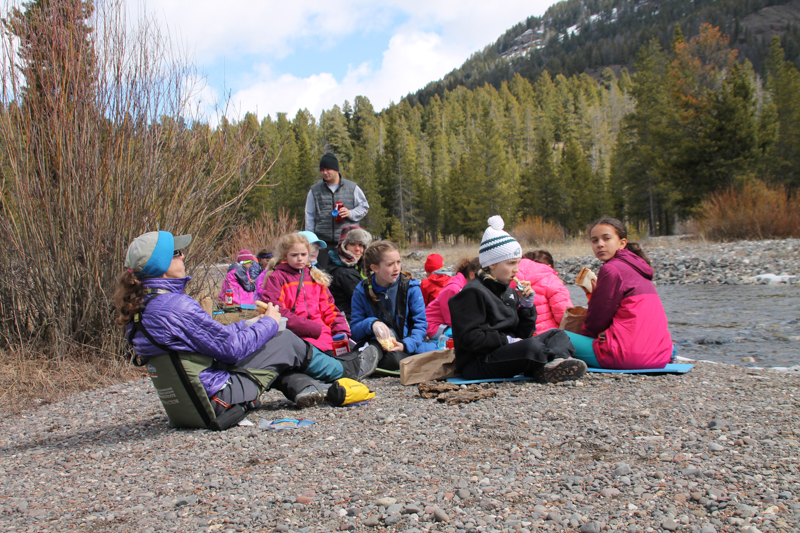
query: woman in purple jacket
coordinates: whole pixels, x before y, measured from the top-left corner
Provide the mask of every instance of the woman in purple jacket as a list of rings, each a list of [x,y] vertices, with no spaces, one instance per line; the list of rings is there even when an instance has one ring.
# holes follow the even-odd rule
[[[321,352],[313,353],[302,340],[289,331],[278,331],[280,314],[276,306],[271,305],[265,314],[225,326],[212,319],[193,298],[183,293],[186,285],[191,278],[186,275],[183,250],[191,243],[191,235],[173,236],[170,232],[160,231],[143,234],[134,240],[128,250],[125,263],[126,269],[120,277],[114,297],[118,314],[117,323],[126,327],[130,335],[134,315],[145,305],[140,321],[150,338],[138,330],[131,338],[137,356],[143,359],[162,354],[167,350],[198,353],[222,362],[246,368],[271,369],[279,374],[272,386],[285,394],[288,399],[303,407],[317,405],[324,400],[316,380],[329,381],[345,376],[357,379],[359,360],[345,364]],[[259,388],[245,376],[210,367],[199,374],[199,378],[218,414],[224,412],[229,406],[256,400]]]

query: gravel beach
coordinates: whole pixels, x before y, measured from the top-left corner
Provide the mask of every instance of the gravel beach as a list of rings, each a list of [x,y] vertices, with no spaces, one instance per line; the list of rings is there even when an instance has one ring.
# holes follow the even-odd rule
[[[798,375],[701,362],[685,376],[650,376],[591,374],[573,385],[499,384],[497,397],[453,407],[420,397],[416,387],[402,387],[396,378],[367,379],[378,396],[368,405],[346,408],[323,406],[299,411],[274,392],[266,392],[267,408],[250,414],[250,421],[303,418],[317,422],[306,428],[276,432],[239,426],[223,433],[170,429],[149,379],[80,394],[3,421],[0,427],[0,528],[4,531],[396,531],[400,532],[655,531],[786,531],[800,530]]]

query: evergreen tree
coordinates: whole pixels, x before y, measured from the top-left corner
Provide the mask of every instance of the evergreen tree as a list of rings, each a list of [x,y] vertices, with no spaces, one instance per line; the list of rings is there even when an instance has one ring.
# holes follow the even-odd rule
[[[347,171],[353,156],[353,147],[347,125],[347,121],[345,116],[341,111],[338,105],[334,105],[332,109],[321,113],[320,126],[322,139],[322,143],[324,150],[332,153],[336,156],[340,163],[340,167],[344,172]]]
[[[767,166],[771,180],[794,189],[800,188],[800,71],[791,63],[784,60],[784,53],[778,37],[774,36],[771,43],[771,51],[767,64],[767,86],[773,106],[767,113],[776,120],[777,130],[777,137],[774,144],[768,149]],[[770,131],[771,127],[768,123],[761,129]]]

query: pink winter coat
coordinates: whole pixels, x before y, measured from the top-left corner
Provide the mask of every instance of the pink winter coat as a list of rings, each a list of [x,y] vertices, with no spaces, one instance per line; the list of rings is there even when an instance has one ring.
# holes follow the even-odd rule
[[[305,270],[302,288],[298,291],[301,272],[281,262],[266,279],[266,285],[262,292],[262,300],[279,306],[281,315],[288,318],[287,328],[311,344],[324,351],[332,350],[332,336],[339,333],[344,333],[350,336],[350,330],[343,315],[336,306],[333,298],[327,287],[314,281],[307,266]],[[290,311],[297,302],[294,313]]]
[[[248,305],[254,305],[255,300],[254,293],[245,291],[239,283],[235,275],[235,270],[230,270],[225,276],[220,294],[218,296],[218,300],[225,303],[225,293],[228,288],[232,289],[233,295],[233,305],[239,305],[243,304]]]
[[[599,364],[606,369],[659,369],[669,363],[673,348],[665,311],[652,281],[653,270],[643,259],[628,250],[622,249],[600,269],[595,289],[590,300],[584,325],[580,334],[594,338],[593,349]]]
[[[263,296],[264,284],[265,280],[270,272],[265,269],[261,272],[257,278],[255,285],[255,289],[254,294],[255,300],[265,301]]]
[[[451,319],[450,310],[448,305],[450,298],[459,292],[466,285],[467,281],[462,273],[458,273],[450,278],[433,301],[426,307],[426,317],[428,322],[427,335],[431,337],[436,334],[440,325],[444,324],[448,326],[452,326]]]
[[[573,306],[569,291],[560,279],[553,267],[524,258],[519,263],[519,271],[517,275],[519,279],[531,282],[532,287],[535,292],[534,304],[537,312],[536,323],[536,336],[548,330],[559,327],[566,308]]]

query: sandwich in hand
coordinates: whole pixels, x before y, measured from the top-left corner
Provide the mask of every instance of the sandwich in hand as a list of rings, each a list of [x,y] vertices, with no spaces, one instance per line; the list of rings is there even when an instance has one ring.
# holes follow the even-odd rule
[[[597,277],[594,272],[584,266],[579,273],[576,279],[575,284],[579,286],[583,289],[586,294],[591,294],[593,291],[593,285],[592,281],[596,281]]]

